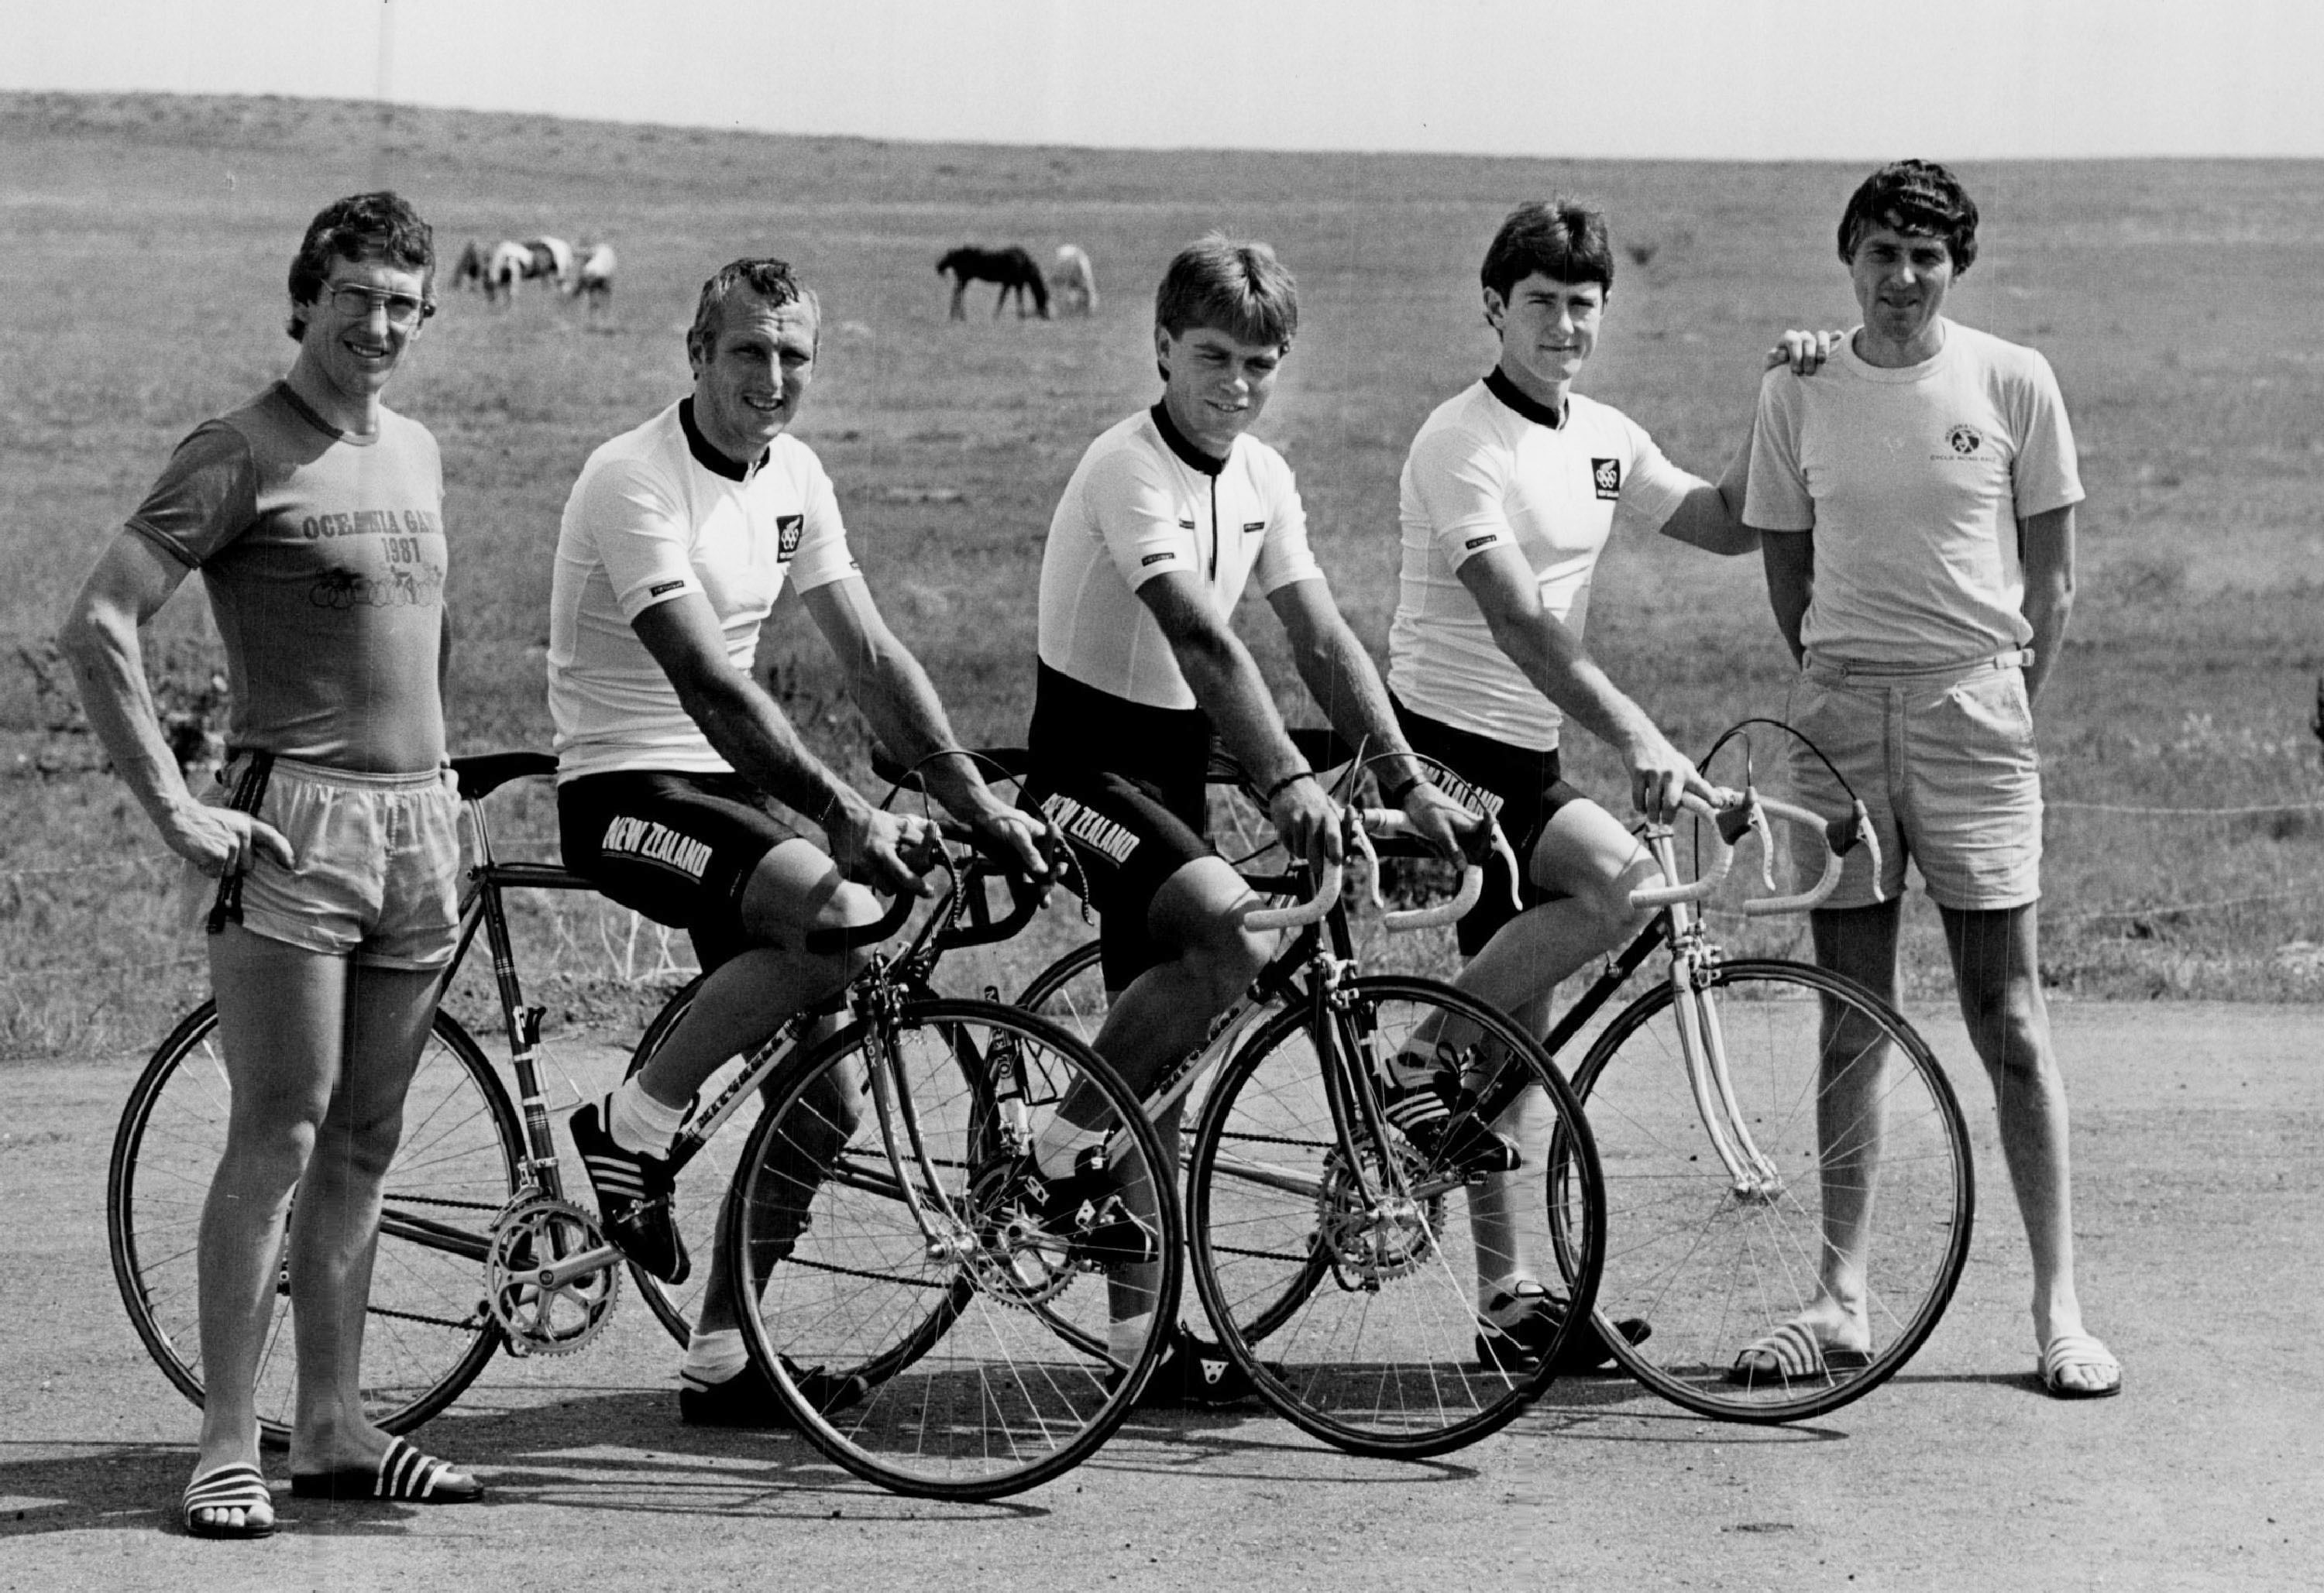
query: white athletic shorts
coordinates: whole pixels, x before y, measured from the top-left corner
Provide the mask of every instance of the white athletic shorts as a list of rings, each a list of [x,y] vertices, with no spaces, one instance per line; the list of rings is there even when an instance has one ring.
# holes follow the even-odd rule
[[[1792,689],[1785,717],[1835,764],[1869,814],[1881,850],[1881,877],[1875,886],[1866,848],[1851,851],[1828,908],[1858,907],[1902,895],[1907,858],[1918,868],[1932,899],[1942,907],[1970,911],[2014,908],[2038,900],[2043,808],[2034,732],[2024,671],[2031,651],[2015,650],[1970,663],[1917,668],[1854,663],[1811,652]],[[1849,812],[1847,792],[1813,755],[1794,745],[1789,760],[1796,801],[1832,817]]]

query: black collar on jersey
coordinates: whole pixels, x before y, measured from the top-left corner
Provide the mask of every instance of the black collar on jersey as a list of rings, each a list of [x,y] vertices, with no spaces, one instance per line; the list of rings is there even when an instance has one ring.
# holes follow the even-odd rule
[[[1524,419],[1554,430],[1562,429],[1567,414],[1563,408],[1554,410],[1538,402],[1527,395],[1497,365],[1484,379],[1489,391],[1506,406]]]
[[[358,447],[367,447],[378,441],[379,432],[376,428],[369,434],[345,431],[325,418],[300,397],[285,379],[274,383],[274,391],[285,406],[300,419],[329,438]]]
[[[1190,468],[1213,478],[1218,477],[1225,467],[1227,460],[1213,457],[1203,452],[1181,432],[1168,415],[1166,402],[1157,401],[1148,412],[1159,434],[1174,454]]]
[[[694,419],[692,397],[681,399],[678,412],[682,428],[694,459],[705,468],[724,478],[737,482],[747,482],[754,471],[766,464],[770,455],[770,448],[764,450],[748,465],[737,464],[708,443]]]

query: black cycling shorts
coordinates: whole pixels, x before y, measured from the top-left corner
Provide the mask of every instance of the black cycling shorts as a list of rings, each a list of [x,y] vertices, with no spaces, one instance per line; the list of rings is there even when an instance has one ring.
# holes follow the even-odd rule
[[[1176,954],[1156,941],[1148,920],[1154,898],[1167,880],[1193,860],[1217,854],[1204,838],[1211,729],[1201,711],[1159,709],[1116,698],[1042,665],[1028,743],[1030,764],[1022,803],[1056,825],[1071,846],[1087,900],[1099,915],[1103,978],[1109,990],[1120,990],[1142,972]]]
[[[1529,867],[1532,852],[1551,818],[1566,805],[1586,795],[1561,778],[1558,750],[1536,751],[1513,746],[1414,713],[1391,698],[1397,720],[1415,752],[1438,761],[1452,772],[1434,776],[1442,789],[1475,813],[1497,818],[1523,867]],[[1511,907],[1508,866],[1497,855],[1487,864],[1483,899],[1457,926],[1458,944],[1464,956],[1473,956],[1517,911]],[[1534,885],[1529,877],[1520,880],[1519,901],[1528,908],[1565,896]]]
[[[560,845],[564,864],[606,897],[658,922],[687,930],[706,972],[758,942],[742,928],[742,897],[759,863],[778,843],[807,835],[779,805],[738,775],[650,771],[622,771],[578,778],[558,787]]]

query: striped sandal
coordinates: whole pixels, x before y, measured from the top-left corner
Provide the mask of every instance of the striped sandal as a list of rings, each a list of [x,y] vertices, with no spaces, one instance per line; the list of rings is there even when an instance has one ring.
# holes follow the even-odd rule
[[[290,1493],[297,1497],[343,1500],[364,1499],[419,1504],[459,1504],[482,1499],[484,1490],[480,1481],[456,1469],[449,1462],[426,1455],[400,1437],[392,1439],[375,1468],[352,1465],[321,1472],[294,1473],[290,1480]]]
[[[184,1492],[181,1503],[181,1524],[188,1534],[197,1538],[238,1540],[265,1538],[277,1530],[269,1487],[257,1466],[245,1463],[230,1463],[192,1478]],[[241,1523],[203,1518],[203,1513],[242,1510],[244,1518]]]

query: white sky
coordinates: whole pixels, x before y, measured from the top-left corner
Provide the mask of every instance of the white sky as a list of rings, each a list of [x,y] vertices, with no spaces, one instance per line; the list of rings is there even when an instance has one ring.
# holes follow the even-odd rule
[[[2324,156],[2324,0],[6,0],[0,88],[258,93],[364,98],[386,86],[401,103],[895,139],[1140,146],[1440,151],[1525,155],[1868,159],[1909,151],[1941,159],[2112,155]]]

